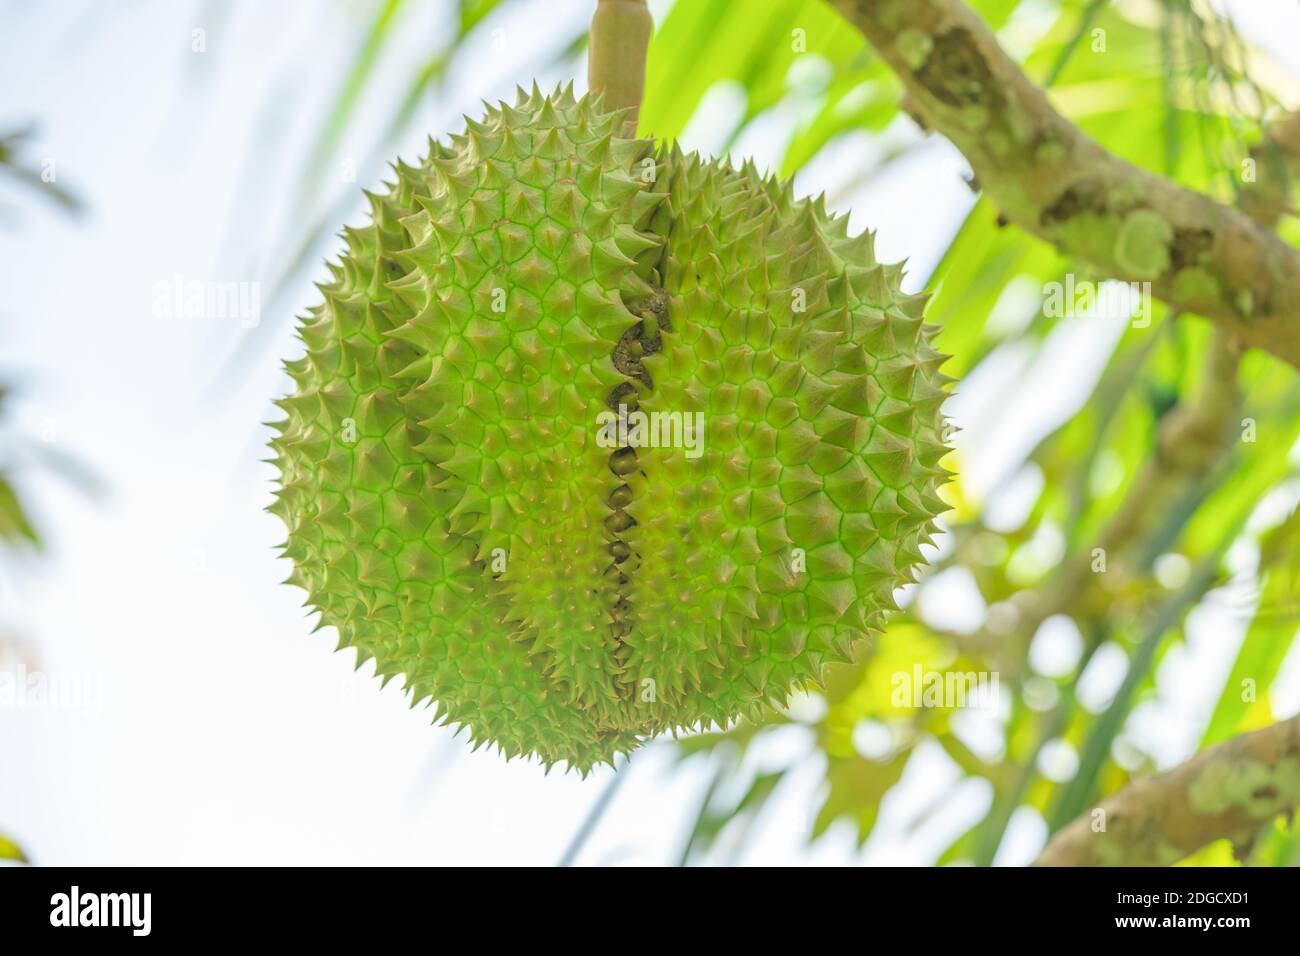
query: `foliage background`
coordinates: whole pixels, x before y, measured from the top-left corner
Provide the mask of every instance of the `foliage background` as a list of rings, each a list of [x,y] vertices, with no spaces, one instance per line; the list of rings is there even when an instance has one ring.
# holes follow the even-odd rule
[[[622,771],[579,780],[467,750],[362,673],[303,621],[269,546],[278,540],[260,448],[291,330],[341,222],[361,218],[360,187],[378,182],[391,155],[410,157],[516,83],[582,80],[587,1],[97,4],[6,5],[0,79],[14,92],[0,114],[0,133],[41,121],[9,169],[56,160],[60,186],[86,199],[85,222],[58,215],[17,175],[0,180],[0,255],[14,279],[0,304],[5,379],[24,386],[11,398],[0,489],[4,559],[1,662],[79,677],[103,691],[96,706],[0,712],[0,830],[40,862],[931,862],[1028,863],[1051,832],[1134,775],[1173,765],[1198,748],[1300,711],[1300,522],[1292,514],[1300,494],[1300,377],[1267,355],[1247,355],[1232,416],[1257,420],[1257,442],[1232,441],[1186,476],[1148,489],[1140,480],[1166,417],[1197,402],[1213,344],[1205,322],[1155,313],[1149,329],[1107,316],[1049,317],[1042,309],[1043,284],[1087,271],[1010,226],[964,183],[965,161],[898,111],[900,85],[853,30],[819,0],[697,0],[657,4],[642,128],[704,151],[754,158],[877,231],[883,257],[909,260],[907,287],[935,291],[929,315],[962,383],[948,410],[959,427],[948,534],[927,577],[871,653],[764,725],[655,744]],[[1231,202],[1240,188],[1239,163],[1278,109],[1300,107],[1300,58],[1283,38],[1300,34],[1300,8],[1288,0],[1212,5],[1176,0],[980,0],[972,4],[1063,111],[1118,155]],[[1032,600],[1055,591],[1137,487],[1148,522],[1123,551],[1124,575],[1069,590],[1070,611],[1033,624]],[[261,324],[160,318],[151,312],[156,286],[176,278],[260,283]],[[1002,692],[992,708],[911,710],[890,706],[890,676],[924,668],[997,671]],[[51,480],[24,435],[48,456],[91,462],[109,492],[105,501]],[[1281,825],[1253,844],[1248,863],[1295,864],[1297,837]],[[1220,842],[1191,862],[1231,862],[1231,847]],[[1258,701],[1241,701],[1242,678],[1257,681]],[[44,556],[31,554],[32,527],[45,537]],[[1105,30],[1106,52],[1092,50],[1093,29]]]

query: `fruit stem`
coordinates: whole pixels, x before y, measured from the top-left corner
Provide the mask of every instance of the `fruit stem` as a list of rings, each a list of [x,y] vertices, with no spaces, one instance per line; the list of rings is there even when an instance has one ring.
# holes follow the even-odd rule
[[[634,129],[643,93],[647,49],[654,24],[645,0],[598,0],[590,31],[588,69],[589,87],[592,93],[602,93],[604,109],[611,111],[630,107],[629,124]]]

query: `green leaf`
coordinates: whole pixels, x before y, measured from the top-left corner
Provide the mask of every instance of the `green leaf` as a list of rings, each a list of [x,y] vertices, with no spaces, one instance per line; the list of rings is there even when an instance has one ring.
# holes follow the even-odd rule
[[[976,851],[981,830],[985,824],[986,820],[982,819],[961,834],[943,850],[935,861],[935,866],[943,866],[973,859]]]
[[[403,0],[386,0],[377,12],[366,36],[358,48],[351,67],[336,94],[333,106],[316,138],[317,146],[308,164],[303,196],[311,195],[318,180],[321,167],[329,158],[347,126],[379,58],[381,52],[396,22]]]
[[[821,107],[814,117],[797,132],[789,144],[782,162],[781,175],[791,176],[811,160],[821,149],[838,136],[855,131],[881,132],[897,115],[902,86],[880,61],[873,61],[864,72],[837,77],[832,84]]]
[[[881,801],[889,790],[899,781],[912,752],[907,748],[885,763],[860,756],[844,759],[831,758],[828,764],[826,778],[829,785],[829,792],[815,819],[812,834],[814,839],[824,834],[831,824],[842,817],[847,817],[855,822],[857,833],[857,843],[860,848],[869,837],[877,818]]]
[[[24,852],[18,844],[4,835],[0,833],[0,860],[7,860],[22,863],[30,862]]]
[[[773,772],[757,774],[741,798],[734,806],[723,810],[709,809],[706,803],[705,812],[698,817],[691,839],[692,851],[697,858],[713,847],[724,830],[730,826],[737,826],[740,831],[736,835],[736,846],[743,846],[745,836],[752,828],[759,814],[785,775],[784,769]]]
[[[1066,264],[1051,247],[1016,229],[997,227],[997,210],[988,200],[982,198],[973,208],[945,253],[928,284],[935,294],[927,310],[927,321],[944,326],[938,341],[942,349],[953,356],[944,369],[949,374],[960,377],[975,366],[998,339],[986,335],[986,325],[1010,281],[1023,276],[1040,286],[1064,270]]]
[[[1219,561],[1230,540],[1224,542],[1219,552],[1204,559],[1180,590],[1164,602],[1132,656],[1125,677],[1110,704],[1093,726],[1080,753],[1078,769],[1066,787],[1051,815],[1049,825],[1051,832],[1055,832],[1081,814],[1095,794],[1098,780],[1116,737],[1124,725],[1135,702],[1139,686],[1149,678],[1166,635],[1204,594],[1217,577]]]
[[[843,94],[868,75],[863,69],[874,60],[860,34],[848,27],[834,10],[820,0],[766,0],[762,4],[717,0],[696,0],[674,4],[657,29],[648,53],[646,89],[640,113],[640,128],[644,134],[673,139],[681,135],[706,93],[718,83],[733,82],[741,86],[746,96],[746,114],[741,124],[783,100],[791,65],[803,57],[818,58],[830,66],[833,77],[854,76],[835,88]],[[869,73],[880,79],[887,74],[878,64]]]
[[[35,133],[34,127],[25,127],[0,136],[0,172],[62,206],[66,212],[77,214],[83,211],[83,205],[81,200],[56,182],[51,181],[35,168],[20,161],[18,154],[24,145]]]
[[[4,475],[0,473],[0,541],[10,544],[20,542],[32,545],[39,545],[39,538],[12,486]]]
[[[1266,536],[1261,549],[1261,572],[1264,576],[1264,584],[1257,610],[1229,674],[1201,742],[1202,749],[1216,745],[1248,729],[1242,725],[1252,703],[1242,698],[1246,681],[1251,681],[1256,696],[1262,697],[1272,684],[1300,629],[1300,508],[1285,521]]]

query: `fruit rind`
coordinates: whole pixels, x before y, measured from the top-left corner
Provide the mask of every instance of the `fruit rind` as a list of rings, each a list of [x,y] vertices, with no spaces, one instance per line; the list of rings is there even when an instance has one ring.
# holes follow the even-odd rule
[[[881,627],[897,587],[911,579],[942,511],[945,377],[920,297],[899,292],[901,268],[876,262],[869,233],[849,238],[846,221],[747,164],[738,169],[623,134],[623,117],[565,89],[545,97],[535,89],[493,109],[414,167],[398,162],[388,192],[370,195],[371,224],[343,230],[347,248],[298,331],[307,352],[285,366],[296,385],[272,444],[281,476],[273,507],[290,529],[284,548],[309,604],[385,682],[401,674],[413,702],[434,702],[436,719],[464,725],[475,742],[585,771],[659,733],[727,723],[779,704]],[[701,446],[609,448],[598,439],[600,415],[630,412],[702,421]]]

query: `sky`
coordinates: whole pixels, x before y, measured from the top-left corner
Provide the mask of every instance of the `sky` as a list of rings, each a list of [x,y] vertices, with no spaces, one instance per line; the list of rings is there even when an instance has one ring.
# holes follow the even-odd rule
[[[312,302],[311,270],[271,302],[279,266],[302,233],[302,199],[350,178],[371,185],[383,171],[369,159],[401,80],[447,26],[448,2],[421,6],[386,53],[323,186],[300,174],[370,7],[359,3],[92,3],[0,4],[0,130],[36,122],[33,151],[88,207],[79,218],[4,186],[0,225],[0,370],[15,392],[6,433],[28,436],[33,453],[69,455],[95,474],[103,490],[93,495],[28,460],[17,476],[48,543],[44,555],[2,564],[0,634],[9,652],[0,664],[58,675],[70,696],[57,706],[25,706],[0,712],[0,828],[45,864],[554,864],[612,777],[608,769],[584,779],[477,751],[407,706],[396,682],[383,690],[304,615],[301,591],[280,585],[290,569],[273,551],[284,531],[266,507],[274,471],[262,462],[272,399],[286,391],[279,359],[296,354],[289,317]],[[918,754],[864,851],[856,849],[846,824],[807,844],[821,774],[805,727],[790,726],[753,758],[754,767],[803,761],[745,846],[720,846],[717,863],[924,863],[982,812],[989,793],[959,777],[940,752]],[[856,186],[852,174],[880,143],[852,136],[821,155],[796,180],[798,193],[828,192],[856,228],[876,228],[882,259],[908,259],[912,287],[923,281],[971,202],[961,158],[939,140],[923,146],[916,161]],[[634,757],[612,805],[578,859],[590,863],[674,863],[709,774],[700,763],[680,763],[670,746],[652,745]],[[484,99],[508,97],[590,13],[588,3],[568,0],[500,19],[499,49],[472,47],[456,62],[452,81],[396,150],[409,160]],[[1022,419],[967,456],[987,491],[1003,485],[1019,453],[1087,391],[1107,343],[1064,322],[1023,394]],[[1233,655],[1232,624],[1210,609],[1160,673],[1170,691],[1138,724],[1168,762],[1194,744],[1185,728],[1204,705],[1193,691]],[[193,280],[257,290],[257,311],[191,318],[170,291]],[[1235,4],[1244,30],[1299,65],[1278,38],[1295,3]],[[965,385],[950,414],[973,421],[1015,365],[1015,355]],[[684,138],[689,148],[717,149],[717,120],[738,104],[722,89],[711,94]],[[901,832],[916,796],[954,790],[953,810],[914,834]],[[1039,820],[1013,824],[1000,863],[1031,860],[1044,838]],[[748,133],[733,151],[764,163],[780,139],[780,116]],[[564,60],[536,76],[544,86],[582,74],[578,64]],[[1070,634],[1048,634],[1040,655],[1070,656]],[[954,580],[950,603],[956,614],[981,614]],[[1290,706],[1300,710],[1300,661],[1289,661]],[[988,739],[990,715],[971,717],[971,740]],[[359,221],[360,193],[347,218]]]

